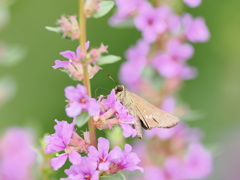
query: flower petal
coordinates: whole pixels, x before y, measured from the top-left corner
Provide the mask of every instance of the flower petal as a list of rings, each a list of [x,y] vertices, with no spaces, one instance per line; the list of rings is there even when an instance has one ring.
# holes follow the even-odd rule
[[[57,170],[63,166],[67,159],[68,155],[68,154],[65,153],[60,155],[59,156],[54,158],[51,160],[51,164],[55,171],[56,170]]]
[[[107,155],[110,147],[110,144],[108,140],[104,138],[100,137],[98,140],[98,150],[100,154],[100,155],[102,158],[106,158]]]
[[[60,68],[66,68],[69,63],[69,61],[65,61],[55,60],[55,65],[51,67],[55,69]]]
[[[68,51],[70,50],[62,52],[59,54],[66,58],[72,60],[74,60],[76,56],[74,52],[72,51]]]
[[[137,135],[137,131],[134,129],[128,124],[124,124],[122,123],[121,125],[123,132],[124,137],[131,137],[129,136],[135,137]]]
[[[75,117],[79,115],[82,110],[81,104],[77,102],[73,102],[73,103],[69,105],[66,109],[66,112],[69,117]]]
[[[65,91],[65,97],[70,100],[77,101],[80,99],[81,95],[79,93],[78,89],[72,86],[67,86],[69,87],[66,87],[64,91]]]
[[[79,164],[81,161],[81,156],[78,152],[74,151],[71,151],[69,155],[69,161],[73,164]]]
[[[91,179],[92,180],[99,180],[99,174],[100,172],[99,171],[95,171],[92,176]]]
[[[100,171],[105,171],[109,170],[109,168],[110,162],[103,162],[105,163],[100,163],[98,167]]]
[[[88,157],[89,157],[95,160],[99,160],[99,153],[95,147],[94,146],[90,146],[88,149]]]

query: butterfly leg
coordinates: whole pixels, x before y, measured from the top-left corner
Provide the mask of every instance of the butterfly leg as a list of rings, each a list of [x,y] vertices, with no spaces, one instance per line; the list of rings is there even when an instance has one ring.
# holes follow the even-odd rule
[[[138,138],[141,139],[143,138],[142,133],[142,128],[140,119],[137,117],[135,117],[136,121],[135,125],[134,123],[134,128],[136,129]]]
[[[143,138],[142,131],[141,121],[138,116],[137,117],[136,111],[135,111],[131,109],[129,109],[129,113],[136,121],[133,126],[135,129],[136,129],[138,138],[141,139]]]

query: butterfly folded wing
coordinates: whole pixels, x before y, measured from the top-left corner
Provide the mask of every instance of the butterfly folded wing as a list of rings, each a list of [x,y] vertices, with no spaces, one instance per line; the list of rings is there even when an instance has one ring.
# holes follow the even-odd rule
[[[133,102],[132,105],[136,111],[136,116],[141,120],[142,126],[145,129],[149,130],[153,128],[169,128],[174,126],[178,123],[179,119],[176,117],[164,111],[149,103],[142,98],[136,95],[136,94],[129,92],[130,93],[131,93],[131,97],[133,98]]]

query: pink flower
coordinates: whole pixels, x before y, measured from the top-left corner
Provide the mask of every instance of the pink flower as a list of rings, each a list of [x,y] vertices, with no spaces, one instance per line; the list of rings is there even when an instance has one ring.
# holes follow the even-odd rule
[[[190,128],[185,124],[182,123],[170,129],[153,129],[149,131],[146,131],[146,142],[139,142],[133,147],[137,148],[136,152],[140,155],[142,155],[142,161],[141,166],[143,166],[146,171],[143,180],[150,178],[147,176],[155,172],[156,173],[150,177],[162,180],[171,179],[177,180],[188,179],[201,179],[206,177],[211,172],[212,162],[211,155],[204,147],[200,142],[201,134],[198,129]],[[147,147],[142,147],[145,145]]]
[[[68,72],[70,76],[80,81],[83,81],[84,78],[83,73],[83,67],[82,62],[83,60],[86,61],[85,64],[88,68],[89,78],[92,78],[101,68],[98,66],[96,64],[97,59],[100,57],[101,53],[107,52],[106,51],[106,46],[102,45],[101,46],[101,47],[95,51],[91,50],[90,53],[82,53],[81,50],[80,46],[76,49],[76,53],[72,51],[64,51],[59,54],[68,59],[68,61],[65,61],[55,60],[55,65],[51,67],[55,68],[53,69],[63,68]],[[85,45],[87,50],[89,47],[89,42],[88,41]]]
[[[95,126],[100,129],[105,129],[110,128],[110,129],[115,125],[120,125],[123,130],[123,135],[126,137],[131,137],[129,136],[135,137],[137,133],[137,131],[130,125],[133,125],[136,121],[130,114],[129,116],[128,110],[120,103],[121,102],[116,100],[115,91],[116,90],[112,90],[110,94],[108,95],[107,99],[102,100],[101,105],[102,103],[102,109],[99,115],[94,117],[95,121]]]
[[[88,149],[88,157],[95,160],[97,163],[98,161],[98,169],[101,171],[107,171],[109,168],[110,163],[109,158],[109,151],[110,145],[108,140],[104,138],[100,137],[98,140],[98,148],[97,150],[94,146],[90,146]]]
[[[93,159],[86,157],[82,157],[82,161],[78,164],[75,164],[70,167],[70,169],[65,170],[65,173],[70,177],[66,178],[61,178],[61,180],[98,180],[99,178],[99,173],[100,173],[97,169],[97,162]]]
[[[210,36],[209,30],[208,29],[203,18],[199,17],[195,18],[195,19],[189,14],[184,14],[182,18],[183,23],[185,30],[185,35],[187,39],[188,40],[195,43],[198,42],[205,42],[209,40]]]
[[[202,1],[203,0],[182,0],[186,3],[184,4],[187,4],[189,7],[194,8],[200,5]]]
[[[171,55],[167,54],[159,54],[153,59],[151,63],[152,67],[156,69],[159,73],[161,75],[167,78],[177,77],[181,79],[191,79],[195,77],[197,73],[195,68],[187,66],[188,65],[184,62],[179,62],[174,59]]]
[[[74,132],[75,120],[70,124],[69,124],[65,121],[61,121],[54,120],[58,124],[54,126],[54,128],[56,132],[53,134],[45,138],[45,141],[49,143],[46,147],[45,152],[46,153],[51,153],[59,151],[64,151],[66,152],[60,155],[59,155],[51,160],[52,167],[56,170],[63,166],[69,156],[70,163],[76,164],[80,163],[81,159],[81,155],[77,152],[79,148],[78,142],[75,146],[71,146],[74,141],[76,142],[76,140],[72,139]]]
[[[64,39],[66,37],[68,37],[72,39],[72,40],[77,39],[79,38],[80,34],[79,26],[76,16],[70,16],[68,17],[62,16],[61,19],[58,20],[58,24],[60,25],[59,29],[62,31]]]
[[[166,19],[169,13],[170,12],[168,8],[164,7],[154,8],[150,6],[143,6],[140,11],[138,15],[134,20],[135,25],[138,30],[142,31],[143,36],[144,40],[151,43],[155,41],[156,41],[158,35],[162,34],[167,28]]]
[[[110,159],[111,163],[109,169],[110,174],[113,174],[118,172],[119,171],[124,170],[128,170],[133,171],[138,170],[142,172],[144,171],[142,167],[137,166],[140,162],[140,160],[136,154],[132,152],[132,148],[129,144],[125,144],[125,148],[123,152],[117,145],[110,153]]]
[[[26,131],[26,130],[16,127],[11,127],[13,128],[8,129],[4,135],[0,140],[0,179],[7,180],[30,180],[34,178],[32,177],[31,176],[31,171],[34,164],[36,160],[36,154],[32,148],[33,144],[33,135]]]
[[[77,180],[81,179],[92,180],[97,180],[99,179],[99,175],[104,175],[113,174],[117,173],[122,170],[128,170],[132,171],[139,170],[143,173],[143,169],[141,167],[137,166],[140,161],[136,154],[132,152],[132,149],[130,145],[126,144],[125,146],[125,150],[123,151],[117,146],[109,152],[109,149],[110,145],[108,140],[104,138],[100,137],[98,140],[98,148],[93,147],[95,146],[90,146],[88,149],[88,157],[83,157],[81,162],[78,164],[74,164],[67,170],[65,170],[65,172],[69,177],[65,179],[68,180]],[[100,170],[101,174],[98,174]],[[64,180],[65,178],[60,179]]]
[[[166,46],[166,50],[161,52],[160,50],[155,56],[150,62],[153,68],[157,70],[159,74],[167,78],[171,78],[175,77],[186,80],[187,79],[191,79],[195,77],[197,73],[195,69],[195,68],[190,67],[186,64],[186,60],[187,60],[193,56],[194,51],[193,47],[189,44],[185,43],[181,43],[179,40],[175,39],[171,39],[167,42]]]
[[[100,107],[96,100],[97,99],[91,98],[87,95],[87,88],[79,84],[76,87],[76,88],[72,86],[69,86],[65,88],[65,95],[68,99],[68,105],[66,108],[66,112],[69,117],[75,117],[79,115],[83,111],[87,112],[92,116],[97,115],[95,114],[99,113]]]
[[[110,22],[110,23],[112,26],[116,25],[120,23],[128,18],[135,16],[139,11],[140,8],[144,6],[150,6],[149,2],[148,2],[144,0],[115,0],[116,6],[117,7],[117,11],[115,15],[111,17]]]
[[[171,56],[173,59],[181,61],[184,61],[191,58],[193,56],[194,52],[194,51],[193,47],[189,44],[185,43],[181,43],[181,42],[175,39],[173,39],[169,41],[167,45],[167,51]]]
[[[186,178],[191,179],[201,179],[209,175],[212,170],[212,161],[211,154],[204,148],[202,144],[198,143],[192,143],[188,148],[187,154],[186,154],[184,162],[184,168],[183,172],[184,172]]]
[[[123,63],[120,70],[120,76],[121,82],[125,84],[128,88],[129,90],[134,91],[138,86],[140,82],[142,72],[147,63],[147,56],[149,52],[150,46],[149,44],[142,40],[139,40],[136,45],[137,46],[132,46],[126,53],[127,62]]]

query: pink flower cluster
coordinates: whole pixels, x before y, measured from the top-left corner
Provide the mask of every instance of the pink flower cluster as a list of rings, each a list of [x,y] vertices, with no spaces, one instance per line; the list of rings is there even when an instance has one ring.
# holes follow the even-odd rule
[[[108,140],[104,138],[99,138],[98,141],[98,148],[93,147],[95,146],[90,146],[89,148],[88,157],[83,157],[81,162],[79,164],[75,164],[70,167],[70,169],[64,171],[70,177],[66,178],[62,178],[61,180],[84,179],[88,180],[89,179],[93,180],[97,180],[102,176],[106,175],[115,174],[122,170],[128,170],[132,171],[139,170],[143,173],[143,169],[137,165],[140,161],[136,154],[132,152],[132,147],[128,144],[125,145],[125,149],[123,150],[117,146],[109,152],[110,145]]]
[[[117,8],[117,12],[110,20],[110,25],[116,25],[124,22],[130,19],[132,19],[135,26],[138,30],[142,32],[142,39],[137,42],[137,44],[129,49],[126,54],[127,62],[124,63],[120,71],[120,77],[123,83],[127,84],[129,89],[133,89],[138,85],[139,87],[143,80],[141,77],[145,68],[149,67],[157,71],[162,77],[169,78],[176,78],[184,80],[194,78],[197,73],[196,69],[187,65],[187,61],[193,56],[194,49],[187,41],[194,43],[201,42],[206,42],[209,38],[209,32],[206,26],[204,19],[200,17],[194,18],[189,14],[186,13],[181,15],[176,14],[170,6],[167,6],[167,0],[164,5],[160,4],[153,6],[149,1],[143,0],[132,0],[128,1],[124,0],[116,0]],[[202,2],[198,0],[186,0],[185,3],[192,7],[196,7]],[[129,72],[133,76],[128,76]]]
[[[114,26],[121,25],[128,25],[132,23],[142,34],[142,38],[133,46],[128,49],[125,55],[127,60],[122,66],[120,70],[120,78],[127,88],[138,93],[147,98],[151,102],[161,107],[162,109],[171,113],[178,113],[175,100],[173,96],[180,87],[182,81],[194,78],[197,74],[197,70],[193,67],[189,66],[187,62],[194,55],[194,47],[189,43],[199,43],[208,41],[210,34],[203,18],[201,17],[194,18],[189,13],[177,14],[172,7],[171,1],[167,0],[153,2],[145,0],[115,0],[117,7],[116,13],[110,20],[110,24]],[[176,180],[189,179],[202,179],[210,174],[212,167],[212,159],[211,155],[201,142],[200,130],[189,128],[186,124],[182,123],[175,127],[168,129],[154,129],[145,133],[146,141],[139,141],[134,146],[143,159],[141,163],[145,170],[145,174],[132,178],[142,180],[149,179],[168,180],[172,179]],[[201,4],[201,0],[183,0],[186,5],[190,7],[196,7]],[[179,112],[183,114],[187,112]]]
[[[109,149],[109,141],[103,138],[99,138],[98,149],[90,145],[90,135],[88,132],[84,132],[84,138],[81,138],[76,132],[74,128],[75,125],[80,123],[82,125],[88,120],[90,116],[93,117],[95,127],[99,129],[110,129],[114,126],[119,125],[123,128],[123,134],[125,137],[136,136],[137,132],[132,126],[135,122],[134,118],[128,114],[128,111],[116,98],[114,89],[109,96],[104,100],[102,95],[98,101],[94,98],[88,96],[87,88],[81,84],[77,84],[77,87],[69,86],[65,88],[65,95],[67,99],[66,114],[70,117],[74,118],[73,122],[69,124],[65,121],[56,121],[57,125],[55,125],[55,133],[45,138],[45,140],[48,144],[45,149],[45,153],[57,153],[57,156],[51,159],[51,164],[55,171],[63,166],[68,158],[72,165],[69,169],[65,171],[69,178],[62,178],[65,179],[84,179],[88,180],[93,179],[99,179],[100,176],[115,174],[122,170],[126,169],[131,171],[138,170],[144,170],[136,165],[141,161],[132,151],[131,146],[127,144],[124,150],[122,150],[117,146],[108,153]],[[102,56],[102,54],[107,52],[107,46],[102,45],[98,48],[92,49],[88,52],[82,52],[80,46],[77,48],[76,52],[70,51],[64,51],[59,54],[68,59],[67,61],[56,60],[53,68],[56,69],[60,68],[69,74],[71,78],[80,81],[84,80],[83,66],[87,66],[89,78],[92,78],[101,68],[96,64],[98,63],[102,65],[108,63],[112,63],[119,59],[118,57],[112,55],[106,56]],[[81,116],[87,115],[84,122],[81,122]],[[89,42],[88,41],[85,46],[87,51],[89,47]],[[80,155],[84,153],[88,155],[84,157]]]
[[[117,146],[109,152],[110,144],[108,140],[104,138],[98,138],[98,149],[90,145],[89,135],[88,132],[84,132],[84,139],[79,136],[74,129],[75,123],[75,119],[70,125],[65,121],[60,121],[62,122],[56,120],[57,125],[54,127],[56,132],[51,135],[46,137],[47,146],[45,152],[48,153],[63,151],[64,152],[51,160],[52,167],[56,170],[62,167],[65,163],[68,157],[72,165],[69,170],[65,170],[66,174],[70,177],[61,179],[85,179],[98,180],[100,176],[118,173],[120,171],[125,169],[131,171],[138,170],[142,171],[144,170],[137,165],[140,161],[136,154],[132,152],[132,147],[126,143],[124,151]],[[80,153],[87,153],[87,157],[82,157]]]
[[[189,179],[202,179],[209,175],[211,171],[212,167],[212,160],[211,155],[205,148],[201,143],[199,135],[202,133],[197,129],[192,129],[188,128],[185,124],[181,124],[171,129],[155,129],[150,131],[146,133],[147,140],[147,144],[143,144],[143,142],[136,143],[134,147],[138,149],[137,154],[143,155],[141,165],[145,168],[145,172],[143,177],[136,179],[141,179],[143,180],[151,178],[153,179],[166,180],[172,179],[176,180]]]
[[[83,64],[86,64],[88,68],[89,77],[91,78],[101,69],[97,64],[96,66],[97,61],[101,56],[102,53],[106,53],[107,51],[107,47],[102,44],[98,49],[92,49],[87,53],[85,53],[81,52],[81,50],[80,46],[76,49],[76,53],[68,50],[60,53],[63,57],[68,59],[68,61],[64,61],[56,60],[54,66],[51,66],[55,69],[62,68],[73,78],[80,81],[83,81],[84,78],[83,73]],[[86,51],[89,47],[90,42],[87,42],[85,46],[86,46]]]
[[[137,132],[132,126],[136,121],[128,112],[128,110],[120,103],[121,102],[116,100],[115,90],[112,90],[110,94],[109,94],[107,98],[100,101],[101,109],[100,114],[94,117],[95,122],[95,126],[100,129],[110,129],[115,125],[120,125],[123,130],[123,135],[126,137],[131,137],[129,136],[135,137],[137,133]]]
[[[33,166],[36,162],[36,154],[33,149],[33,138],[32,134],[31,134],[25,130],[17,127],[13,127],[13,128],[7,130],[5,134],[1,137],[0,138],[0,179],[5,180],[30,180],[34,179],[32,174],[31,171]]]
[[[101,129],[110,129],[116,125],[120,125],[123,130],[123,135],[126,137],[131,137],[129,136],[135,137],[137,133],[135,129],[131,126],[135,123],[135,119],[130,115],[129,115],[128,111],[120,102],[116,100],[115,90],[112,90],[105,100],[101,98],[97,101],[93,98],[90,98],[87,94],[87,90],[83,85],[77,84],[76,88],[72,86],[65,87],[65,95],[68,99],[68,104],[66,108],[66,112],[69,117],[75,117],[80,115],[82,111],[88,112],[89,115],[94,116],[94,123],[96,128]]]

